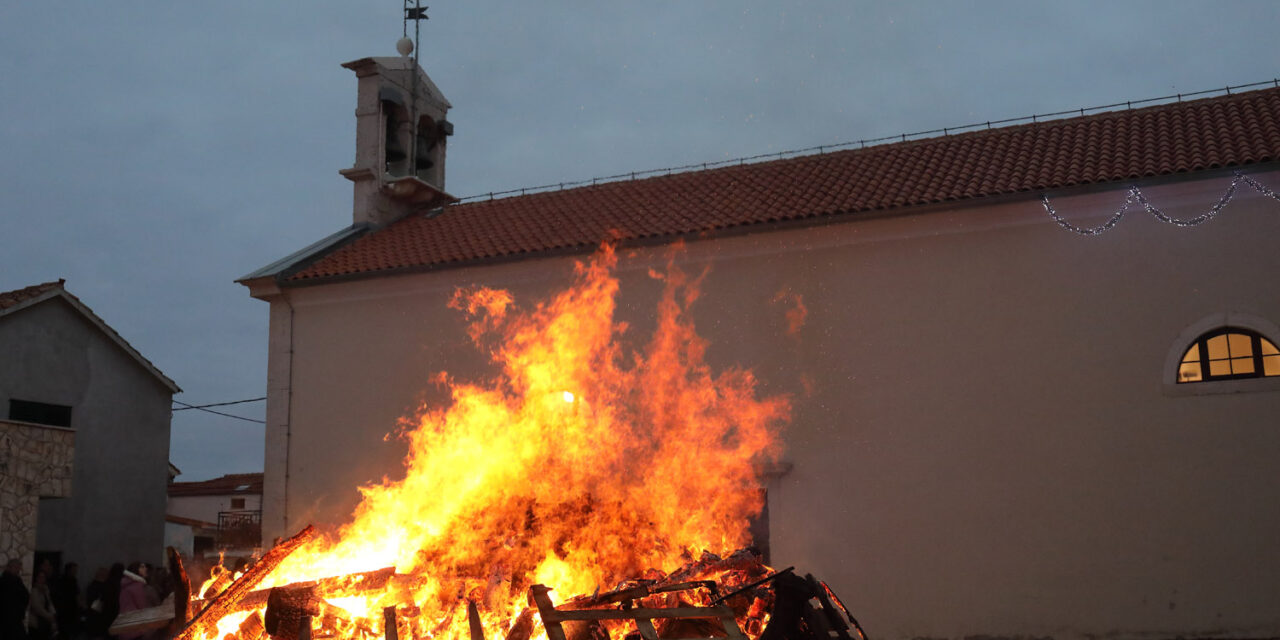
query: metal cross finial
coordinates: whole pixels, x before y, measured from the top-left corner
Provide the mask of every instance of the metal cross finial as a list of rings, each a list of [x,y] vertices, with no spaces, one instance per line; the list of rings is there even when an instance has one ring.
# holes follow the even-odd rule
[[[414,46],[413,51],[415,64],[417,64],[420,46],[420,21],[429,19],[426,12],[429,7],[421,6],[420,0],[404,0],[404,15],[402,36],[407,37],[407,29],[409,21],[413,21],[415,25],[415,33],[413,43]]]
[[[429,7],[421,7],[417,6],[411,7],[406,6],[405,11],[405,20],[422,20],[429,19],[426,12]]]

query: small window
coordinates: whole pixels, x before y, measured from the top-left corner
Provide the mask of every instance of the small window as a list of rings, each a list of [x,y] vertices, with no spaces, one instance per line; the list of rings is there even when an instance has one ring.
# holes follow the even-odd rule
[[[72,407],[60,405],[14,399],[10,399],[9,419],[19,421],[61,427],[70,427]]]
[[[231,498],[231,509],[245,509],[245,498]]]
[[[1280,376],[1280,351],[1273,342],[1252,330],[1236,327],[1225,327],[1205,333],[1195,340],[1183,355],[1179,365],[1177,382],[1181,384],[1208,381],[1241,379]]]

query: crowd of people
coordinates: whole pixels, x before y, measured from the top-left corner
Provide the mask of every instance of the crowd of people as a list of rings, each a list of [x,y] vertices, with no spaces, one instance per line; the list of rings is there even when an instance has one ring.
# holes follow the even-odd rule
[[[22,564],[20,559],[9,559],[0,578],[0,640],[142,640],[147,634],[112,636],[107,630],[120,613],[157,606],[172,590],[168,582],[168,572],[161,570],[154,571],[146,563],[135,562],[127,566],[119,562],[108,568],[98,568],[90,582],[81,590],[76,562],[66,563],[60,573],[46,560],[33,573],[29,587],[21,576]]]

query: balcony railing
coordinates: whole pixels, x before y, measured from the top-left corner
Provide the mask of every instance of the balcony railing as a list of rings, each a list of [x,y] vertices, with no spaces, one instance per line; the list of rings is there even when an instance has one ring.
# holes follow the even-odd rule
[[[218,537],[216,544],[219,548],[238,547],[255,547],[261,543],[261,510],[239,510],[235,511],[223,511],[218,513]]]

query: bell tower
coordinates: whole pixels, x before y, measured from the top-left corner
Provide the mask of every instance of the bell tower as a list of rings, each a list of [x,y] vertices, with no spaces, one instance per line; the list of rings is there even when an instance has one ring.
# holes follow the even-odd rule
[[[446,118],[450,104],[411,54],[415,49],[414,42],[405,36],[397,44],[400,57],[368,57],[341,65],[355,72],[358,80],[356,118],[356,153],[354,166],[339,172],[354,183],[353,222],[382,226],[413,212],[435,208],[458,200],[444,191],[447,138],[453,134],[453,126]],[[425,10],[406,7],[406,19],[425,19]]]

